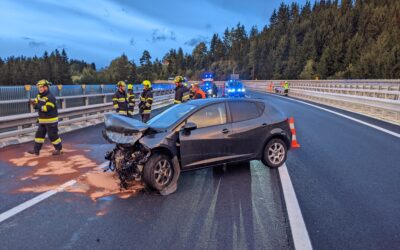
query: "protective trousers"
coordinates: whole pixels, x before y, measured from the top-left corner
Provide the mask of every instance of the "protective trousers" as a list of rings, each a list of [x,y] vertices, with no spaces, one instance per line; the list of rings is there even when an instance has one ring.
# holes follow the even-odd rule
[[[47,133],[50,140],[56,150],[60,150],[62,149],[62,145],[61,140],[58,134],[58,123],[52,123],[50,124],[38,124],[38,128],[36,132],[35,139],[35,144],[34,148],[35,152],[39,152],[41,149],[45,139],[46,133]]]

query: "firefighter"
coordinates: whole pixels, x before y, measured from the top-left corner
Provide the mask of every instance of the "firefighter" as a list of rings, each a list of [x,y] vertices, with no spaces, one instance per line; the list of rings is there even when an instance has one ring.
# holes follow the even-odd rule
[[[62,146],[61,139],[58,134],[58,115],[56,99],[50,92],[49,88],[51,83],[46,80],[40,80],[37,84],[37,86],[39,93],[35,99],[31,103],[36,111],[38,109],[38,128],[35,135],[35,142],[33,150],[28,151],[29,154],[39,155],[41,149],[45,139],[46,134],[47,132],[49,138],[55,149],[52,153],[52,155],[62,155]]]
[[[128,116],[130,117],[134,116],[133,115],[135,104],[135,95],[133,91],[133,86],[132,84],[128,84],[127,98],[128,102]]]
[[[153,96],[151,82],[148,80],[144,80],[142,84],[143,84],[144,88],[141,94],[140,99],[139,108],[139,112],[141,115],[142,122],[146,123],[150,118],[152,104],[153,102]]]
[[[205,99],[206,97],[206,95],[204,91],[200,88],[198,83],[194,83],[192,86],[192,87],[194,94],[193,99]]]
[[[119,114],[126,116],[128,116],[128,108],[129,106],[126,91],[125,93],[126,83],[123,81],[119,81],[117,84],[117,88],[118,88],[113,97],[113,103],[115,111]]]
[[[177,104],[188,101],[190,98],[190,96],[189,89],[183,85],[184,79],[182,76],[177,76],[176,78],[175,76],[174,82],[176,87],[175,89],[175,93],[174,104]]]
[[[212,86],[212,97],[217,97],[218,95],[218,87],[217,86],[213,81]]]
[[[283,86],[284,88],[284,95],[287,96],[288,95],[289,87],[289,82],[287,81],[285,81]]]

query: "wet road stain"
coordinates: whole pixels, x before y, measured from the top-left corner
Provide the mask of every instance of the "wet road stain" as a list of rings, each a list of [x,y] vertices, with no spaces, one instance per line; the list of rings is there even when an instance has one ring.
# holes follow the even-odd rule
[[[51,153],[53,149],[50,145],[43,148],[39,156],[31,155],[25,152],[10,150],[8,153],[8,162],[13,166],[26,169],[22,175],[18,177],[19,182],[17,189],[10,192],[15,193],[42,193],[54,189],[68,181],[73,179],[78,182],[65,190],[67,192],[78,193],[86,195],[93,201],[109,196],[114,196],[125,199],[136,195],[145,187],[139,182],[131,182],[129,189],[121,189],[119,183],[117,176],[112,172],[104,172],[98,166],[98,162],[90,158],[90,154],[94,149],[78,147],[69,144],[65,144],[63,151],[64,153],[60,156],[52,156]],[[106,212],[100,210],[99,216],[104,215]]]

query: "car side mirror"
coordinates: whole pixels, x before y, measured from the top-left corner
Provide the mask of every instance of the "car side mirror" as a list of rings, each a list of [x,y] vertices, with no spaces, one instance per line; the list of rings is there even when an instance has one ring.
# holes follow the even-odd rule
[[[196,124],[192,122],[189,122],[187,123],[183,126],[183,130],[186,131],[191,131],[197,129],[197,125]]]

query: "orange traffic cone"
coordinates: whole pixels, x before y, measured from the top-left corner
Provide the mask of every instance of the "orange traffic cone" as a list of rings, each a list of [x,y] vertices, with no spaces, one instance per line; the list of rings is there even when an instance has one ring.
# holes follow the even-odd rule
[[[296,134],[296,132],[294,124],[294,118],[292,117],[290,117],[289,122],[290,127],[292,134],[292,140],[291,147],[294,148],[300,148],[300,146],[297,141]]]

